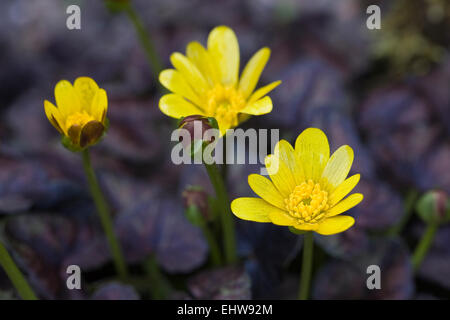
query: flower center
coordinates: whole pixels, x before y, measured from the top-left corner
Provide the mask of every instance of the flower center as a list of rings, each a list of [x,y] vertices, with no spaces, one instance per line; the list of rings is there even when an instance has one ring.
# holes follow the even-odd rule
[[[328,200],[328,194],[326,191],[322,190],[319,184],[310,179],[308,181],[296,186],[288,198],[285,199],[286,208],[290,215],[298,219],[300,223],[308,223],[313,224],[319,222],[324,217],[325,211],[329,209]]]
[[[66,122],[66,126],[67,130],[74,126],[78,127],[81,129],[87,123],[95,119],[91,116],[85,111],[81,112],[77,112],[68,116]]]
[[[227,127],[234,127],[238,125],[238,113],[245,107],[246,101],[242,95],[239,90],[238,90],[233,87],[225,87],[218,84],[207,93],[206,109],[208,115],[216,118],[219,123],[223,123],[227,125]]]

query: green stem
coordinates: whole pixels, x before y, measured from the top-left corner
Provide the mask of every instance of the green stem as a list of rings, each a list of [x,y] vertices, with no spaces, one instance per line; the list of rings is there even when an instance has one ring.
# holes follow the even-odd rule
[[[313,245],[314,247],[313,238],[313,232],[307,232],[304,236],[302,267],[300,280],[299,297],[300,300],[307,300],[309,295],[309,290],[311,279],[312,268],[313,260]]]
[[[412,262],[413,270],[416,271],[418,270],[430,247],[433,242],[436,233],[438,228],[438,224],[436,223],[429,223],[413,254],[412,258]]]
[[[412,215],[414,212],[414,205],[419,195],[418,191],[414,189],[409,191],[406,197],[405,202],[405,210],[404,214],[398,224],[394,225],[387,233],[392,236],[400,234],[410,219]]]
[[[150,292],[152,299],[159,300],[166,299],[171,291],[170,286],[165,278],[161,272],[156,259],[154,255],[151,255],[145,262],[145,266],[149,280]]]
[[[163,66],[159,57],[152,42],[151,43],[151,38],[149,34],[146,30],[142,21],[134,9],[131,4],[126,6],[125,10],[129,18],[133,24],[136,31],[141,44],[144,50],[149,63],[152,69],[156,81],[158,80],[159,74],[162,70]]]
[[[221,213],[220,217],[222,226],[223,234],[224,249],[225,253],[225,259],[228,264],[234,264],[237,260],[236,249],[236,245],[234,225],[233,215],[231,211],[229,200],[225,185],[222,176],[217,168],[216,164],[206,164],[205,162],[205,166],[212,184],[215,190],[216,195],[220,205]]]
[[[35,294],[21,272],[16,265],[8,252],[2,243],[0,241],[0,264],[3,268],[22,299],[27,300],[38,300]]]
[[[210,252],[212,264],[215,266],[219,266],[223,263],[222,262],[219,245],[218,244],[213,234],[206,224],[206,223],[200,226],[201,229],[209,245]]]
[[[90,191],[96,206],[101,222],[103,228],[109,244],[117,272],[123,281],[128,275],[127,268],[120,246],[115,234],[109,208],[98,183],[96,176],[91,164],[90,157],[88,149],[84,149],[82,153],[83,164],[86,176],[87,176]]]

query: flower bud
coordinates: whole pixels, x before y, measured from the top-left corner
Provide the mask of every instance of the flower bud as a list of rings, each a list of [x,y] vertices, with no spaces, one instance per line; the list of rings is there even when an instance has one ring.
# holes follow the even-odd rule
[[[180,136],[180,142],[182,142],[185,147],[189,145],[196,140],[203,140],[206,131],[213,128],[212,124],[211,119],[200,115],[191,115],[182,119],[179,124],[179,128],[187,130],[190,138],[189,141],[184,141],[183,136]],[[214,137],[210,137],[206,142],[211,144],[214,140]]]
[[[208,200],[208,194],[200,187],[189,187],[183,191],[182,195],[184,207],[187,209],[191,207],[195,207],[201,214],[206,221],[212,220],[212,216],[210,210]]]
[[[419,200],[416,207],[419,216],[427,223],[442,223],[448,221],[450,218],[450,210],[448,197],[445,191],[438,190],[433,190],[425,193]]]

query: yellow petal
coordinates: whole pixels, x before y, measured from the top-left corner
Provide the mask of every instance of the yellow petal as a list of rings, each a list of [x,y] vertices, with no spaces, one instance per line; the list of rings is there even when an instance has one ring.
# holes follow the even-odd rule
[[[356,186],[360,179],[360,174],[356,174],[348,178],[335,189],[329,197],[329,204],[332,206],[337,203],[341,200]]]
[[[210,54],[200,43],[196,42],[190,42],[187,47],[186,51],[186,55],[197,67],[204,77],[209,83],[212,88],[215,83],[219,83],[219,76],[217,68]]]
[[[317,224],[310,224],[305,223],[301,224],[295,224],[294,227],[296,229],[304,231],[313,231],[317,230],[319,225]]]
[[[66,80],[60,80],[56,85],[54,91],[57,106],[63,118],[65,118],[72,114],[81,110],[80,101],[78,95],[70,82]]]
[[[210,87],[209,85],[201,73],[191,60],[186,57],[180,53],[176,52],[171,55],[170,59],[173,65],[180,73],[185,79],[196,93],[201,96],[201,95],[205,94]]]
[[[276,81],[260,88],[253,93],[250,97],[248,101],[248,104],[251,104],[256,101],[260,99],[275,88],[280,84],[281,84],[281,81]]]
[[[273,224],[283,226],[293,226],[295,225],[297,220],[295,219],[291,216],[285,211],[279,210],[281,211],[273,211],[269,212],[269,218]]]
[[[354,154],[352,148],[347,145],[344,145],[334,152],[334,153],[330,158],[322,174],[321,184],[325,186],[329,192],[333,192],[345,179],[349,172],[354,158]]]
[[[232,201],[231,205],[231,209],[234,214],[241,219],[253,221],[258,222],[271,222],[268,216],[270,212],[275,211],[279,211],[281,210],[271,205],[265,201],[259,198],[252,198],[239,198]]]
[[[270,56],[270,48],[263,48],[256,52],[253,56],[249,61],[245,67],[242,73],[239,84],[239,88],[245,98],[249,97],[255,88],[259,80],[261,74]]]
[[[217,120],[220,133],[220,137],[224,136],[225,135],[227,130],[230,129],[231,129],[232,125],[231,122],[225,119],[215,119]]]
[[[272,101],[270,97],[267,96],[255,102],[250,105],[248,105],[243,109],[239,112],[253,115],[260,115],[270,113],[272,110]]]
[[[294,178],[289,168],[285,162],[275,155],[271,154],[265,158],[265,163],[267,171],[269,174],[271,179],[278,190],[284,198],[287,198],[296,186]]]
[[[299,185],[304,181],[304,177],[303,170],[297,158],[297,156],[293,148],[290,143],[285,140],[280,140],[276,145],[274,150],[274,154],[284,161],[288,166],[293,175],[295,181],[295,185]]]
[[[349,216],[335,216],[337,217],[328,218],[323,220],[319,225],[316,231],[318,233],[324,235],[330,235],[342,232],[350,228],[355,222],[354,218]]]
[[[254,192],[259,196],[269,203],[285,211],[285,207],[284,199],[271,181],[263,176],[256,174],[251,174],[248,178],[249,185]]]
[[[208,37],[207,43],[208,51],[213,59],[214,62],[218,69],[220,80],[223,85],[229,85],[233,86],[237,84],[238,77],[240,56],[238,40],[233,30],[225,26],[218,26],[211,31]]]
[[[303,169],[303,171],[306,180],[311,179],[316,182],[318,182],[326,165],[329,158],[329,145],[327,137],[322,130],[315,128],[308,128],[301,133],[297,138],[295,144],[295,151]]]
[[[176,94],[180,95],[186,98],[200,107],[201,103],[199,98],[189,85],[188,83],[181,74],[181,73],[176,70],[172,69],[167,69],[162,71],[159,75],[159,80],[163,86]]]
[[[90,108],[91,110],[91,114],[94,119],[104,124],[104,119],[105,121],[108,105],[107,94],[105,90],[103,89],[99,89],[96,94],[92,101],[92,104]]]
[[[66,133],[65,132],[64,127],[64,122],[62,118],[61,117],[59,110],[50,102],[46,100],[45,99],[44,104],[45,113],[50,123],[62,134]]]
[[[363,195],[359,193],[355,193],[346,198],[337,204],[327,211],[326,215],[329,217],[335,216],[344,212],[352,208],[358,204],[363,200]]]
[[[96,82],[92,79],[88,77],[78,77],[74,82],[73,86],[79,97],[80,101],[80,106],[82,110],[86,110],[86,112],[90,115],[92,102],[99,88]]]
[[[162,112],[168,116],[179,119],[179,118],[184,117],[191,115],[203,115],[202,111],[194,105],[186,100],[182,96],[175,94],[166,94],[160,99],[159,103],[159,107]]]

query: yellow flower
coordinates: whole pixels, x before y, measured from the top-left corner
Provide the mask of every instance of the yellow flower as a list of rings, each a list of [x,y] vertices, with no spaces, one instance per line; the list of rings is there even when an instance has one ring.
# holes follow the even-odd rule
[[[161,84],[174,93],[164,95],[160,100],[159,105],[161,111],[170,117],[179,118],[191,115],[202,115],[216,118],[222,136],[228,129],[236,126],[251,115],[262,115],[272,111],[272,101],[267,94],[282,82],[279,80],[254,91],[260,76],[270,56],[270,48],[263,48],[256,52],[247,64],[239,78],[239,72],[240,54],[238,41],[234,32],[227,26],[218,26],[210,32],[207,42],[207,49],[197,42],[189,43],[186,50],[186,56],[177,52],[172,54],[170,58],[175,69],[166,69],[161,72],[159,77]]]
[[[97,83],[93,79],[86,77],[80,77],[75,80],[73,86],[68,80],[61,80],[56,85],[54,91],[57,107],[47,100],[43,101],[46,115],[52,125],[62,134],[68,138],[73,147],[78,148],[84,148],[96,143],[100,139],[104,132],[106,127],[107,97],[106,91],[98,87]]]
[[[232,212],[241,219],[259,222],[270,222],[277,225],[294,227],[296,229],[306,231],[314,231],[320,234],[329,235],[344,231],[351,227],[355,221],[351,216],[339,215],[355,206],[362,201],[363,195],[358,192],[343,199],[356,185],[361,177],[358,173],[346,179],[351,167],[354,157],[352,148],[346,145],[342,146],[330,157],[330,150],[327,137],[319,128],[308,128],[299,135],[295,143],[295,150],[287,141],[282,140],[277,143],[273,154],[267,156],[265,160],[266,168],[271,180],[257,174],[253,174],[248,177],[248,182],[253,191],[262,198],[237,198],[231,204]]]

